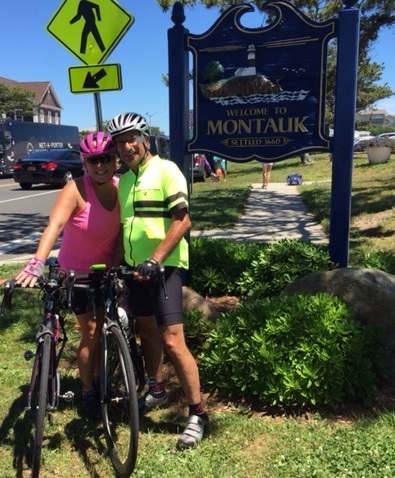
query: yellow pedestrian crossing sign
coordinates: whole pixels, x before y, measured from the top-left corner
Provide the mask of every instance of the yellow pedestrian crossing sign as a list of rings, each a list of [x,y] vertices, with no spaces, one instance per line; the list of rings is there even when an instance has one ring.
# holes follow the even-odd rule
[[[72,93],[88,93],[104,91],[122,90],[121,71],[119,64],[105,64],[103,65],[96,65],[73,67],[69,67],[69,75],[70,89]]]
[[[47,31],[86,65],[95,65],[103,63],[118,43],[122,37],[134,22],[134,17],[119,5],[116,0],[64,0],[47,25]]]

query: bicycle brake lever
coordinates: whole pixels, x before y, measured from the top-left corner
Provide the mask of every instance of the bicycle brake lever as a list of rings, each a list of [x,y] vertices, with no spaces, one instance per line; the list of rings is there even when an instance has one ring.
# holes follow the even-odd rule
[[[3,319],[6,308],[10,308],[11,306],[11,301],[13,293],[15,289],[15,283],[14,281],[6,280],[3,285],[4,289],[3,298],[0,307],[0,317]]]
[[[75,272],[71,270],[68,275],[68,281],[67,300],[67,306],[70,310],[71,309],[72,301],[72,296],[74,289],[74,285],[76,277],[75,276]]]
[[[168,300],[168,293],[166,281],[165,276],[165,269],[162,265],[160,271],[160,280],[162,284],[163,289],[165,297],[165,300]]]

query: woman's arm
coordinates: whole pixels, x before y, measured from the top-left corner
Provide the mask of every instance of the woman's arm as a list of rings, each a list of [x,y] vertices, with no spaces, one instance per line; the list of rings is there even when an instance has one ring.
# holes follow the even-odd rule
[[[37,264],[38,261],[40,271],[41,263],[45,262],[53,247],[56,241],[73,212],[77,212],[80,208],[82,200],[81,196],[78,191],[75,181],[70,181],[62,190],[58,196],[53,207],[50,215],[48,224],[45,229],[41,237],[33,262]],[[16,276],[16,281],[24,287],[33,287],[37,281],[39,275],[33,275],[30,271],[29,265],[32,261],[30,261],[26,267]]]

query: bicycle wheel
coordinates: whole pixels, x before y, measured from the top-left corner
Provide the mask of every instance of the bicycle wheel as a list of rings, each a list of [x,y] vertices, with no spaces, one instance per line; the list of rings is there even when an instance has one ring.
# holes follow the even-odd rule
[[[105,436],[111,461],[118,478],[124,478],[129,477],[134,469],[137,457],[139,424],[138,405],[133,366],[128,346],[122,333],[116,326],[107,329],[103,338],[103,353],[101,377],[102,416]]]
[[[32,478],[38,478],[41,464],[41,455],[44,430],[45,417],[47,412],[48,396],[48,386],[51,346],[51,336],[48,334],[44,334],[43,341],[37,353],[40,354],[40,362],[41,364],[39,372],[40,380],[38,392],[36,398],[36,403],[34,403],[35,423],[35,428],[33,449]]]

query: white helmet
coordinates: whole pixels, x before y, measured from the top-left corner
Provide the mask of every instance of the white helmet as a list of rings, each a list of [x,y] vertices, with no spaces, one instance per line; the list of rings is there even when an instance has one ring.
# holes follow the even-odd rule
[[[146,119],[142,116],[136,113],[129,112],[127,113],[123,113],[116,116],[110,121],[108,126],[109,132],[113,138],[125,132],[135,130],[140,132],[141,134],[149,136],[150,134],[150,130]]]

